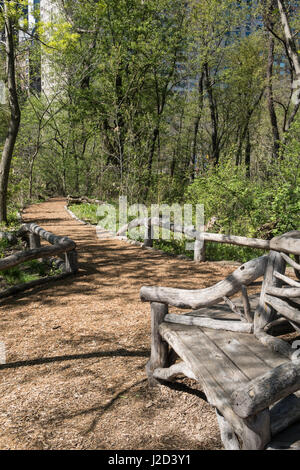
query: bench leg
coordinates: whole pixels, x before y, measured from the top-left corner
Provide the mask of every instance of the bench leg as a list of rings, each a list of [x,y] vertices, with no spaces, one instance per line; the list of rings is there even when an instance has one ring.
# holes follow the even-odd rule
[[[168,306],[160,303],[152,302],[151,305],[151,356],[149,362],[147,363],[146,370],[148,377],[149,385],[154,386],[158,384],[158,382],[153,376],[153,371],[157,368],[164,368],[168,366],[168,344],[164,341],[159,332],[159,326],[163,321],[165,316],[168,312]]]
[[[219,426],[220,430],[221,438],[223,444],[226,450],[240,450],[240,447],[239,442],[230,424],[225,419],[218,409],[216,409],[216,413]]]
[[[241,436],[243,443],[242,450],[264,450],[266,446],[271,440],[270,417],[269,409],[266,409],[256,415],[251,417],[244,420],[243,435]]]

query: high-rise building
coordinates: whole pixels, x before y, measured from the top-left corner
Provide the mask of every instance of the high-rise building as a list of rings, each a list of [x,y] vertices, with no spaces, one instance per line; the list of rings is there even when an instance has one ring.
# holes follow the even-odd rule
[[[48,96],[52,94],[57,86],[57,77],[54,71],[50,61],[46,53],[43,53],[41,59],[41,88],[44,93]],[[55,22],[60,13],[59,5],[57,0],[37,0],[40,5],[40,16],[41,22],[45,24]]]
[[[28,5],[23,7],[23,13],[20,22],[20,27],[18,36],[19,42],[19,51],[17,61],[17,68],[21,81],[22,88],[26,90],[33,88],[40,92],[40,61],[37,55],[34,58],[33,50],[36,45],[34,37],[38,20],[38,16],[39,0],[28,0]]]

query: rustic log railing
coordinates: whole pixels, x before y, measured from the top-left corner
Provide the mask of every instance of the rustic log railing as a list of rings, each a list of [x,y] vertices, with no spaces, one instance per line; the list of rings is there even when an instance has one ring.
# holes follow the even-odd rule
[[[0,299],[26,290],[36,286],[48,283],[49,281],[58,280],[77,273],[78,269],[76,246],[75,242],[69,238],[55,235],[47,231],[32,222],[31,224],[24,224],[18,231],[11,234],[2,234],[2,238],[6,239],[12,243],[16,243],[19,238],[25,239],[29,248],[24,251],[20,251],[0,260],[0,271],[14,267],[25,262],[37,259],[53,258],[58,257],[61,259],[57,263],[62,270],[61,274],[50,276],[35,280],[19,285],[12,287],[0,293]],[[41,246],[41,239],[47,241],[52,246]]]
[[[118,237],[130,230],[144,225],[147,235],[145,238],[144,246],[153,246],[152,229],[155,226],[175,232],[185,234],[188,238],[196,240],[194,250],[194,261],[205,261],[204,248],[205,243],[212,242],[242,246],[246,246],[251,248],[276,251],[291,254],[298,255],[300,251],[300,240],[294,237],[297,232],[291,232],[285,235],[284,239],[277,237],[270,240],[265,240],[257,238],[251,238],[240,236],[220,234],[197,231],[194,227],[187,227],[177,224],[171,223],[168,219],[159,217],[145,218],[136,219],[125,225],[116,233]],[[293,266],[296,271],[300,269],[300,265],[292,260]]]
[[[103,201],[97,200],[99,199],[94,199],[83,196],[74,196],[68,195],[67,200],[67,206],[72,205],[86,204],[84,203],[93,204],[103,204]]]

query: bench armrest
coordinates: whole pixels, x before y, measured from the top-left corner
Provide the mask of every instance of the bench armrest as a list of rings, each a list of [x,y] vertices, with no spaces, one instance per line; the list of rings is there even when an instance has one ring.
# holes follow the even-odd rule
[[[242,265],[226,278],[213,286],[204,289],[192,290],[157,287],[142,287],[140,293],[140,297],[142,301],[156,302],[171,305],[179,308],[196,309],[216,304],[222,301],[224,297],[229,297],[241,290],[242,286],[250,284],[258,278],[264,275],[268,260],[268,256],[263,256],[252,260]]]
[[[300,360],[294,360],[296,361],[286,363],[271,370],[264,375],[252,380],[246,385],[244,385],[236,390],[232,395],[232,406],[235,413],[242,418],[247,418],[267,408],[272,404],[281,399],[286,397],[291,394],[300,389]]]

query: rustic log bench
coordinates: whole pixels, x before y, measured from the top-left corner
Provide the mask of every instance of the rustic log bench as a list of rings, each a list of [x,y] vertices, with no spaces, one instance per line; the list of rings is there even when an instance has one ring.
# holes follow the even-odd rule
[[[300,449],[300,363],[296,348],[279,335],[300,330],[300,283],[285,274],[287,263],[293,268],[299,278],[300,232],[290,232],[272,241],[272,251],[267,255],[245,263],[224,280],[210,288],[193,291],[158,287],[142,287],[141,300],[151,302],[152,331],[151,358],[146,367],[150,386],[154,386],[162,381],[171,381],[181,374],[200,383],[210,404],[215,407],[223,444],[226,449]],[[249,297],[246,287],[262,276],[264,277],[259,296]],[[193,310],[186,314],[169,313],[169,306]],[[239,303],[233,303],[229,298],[241,291],[242,295]]]

